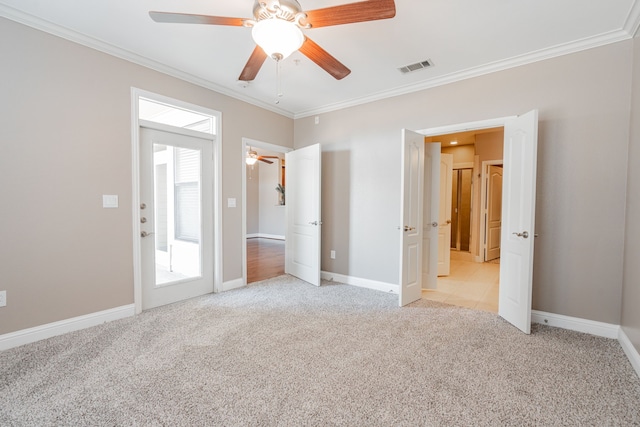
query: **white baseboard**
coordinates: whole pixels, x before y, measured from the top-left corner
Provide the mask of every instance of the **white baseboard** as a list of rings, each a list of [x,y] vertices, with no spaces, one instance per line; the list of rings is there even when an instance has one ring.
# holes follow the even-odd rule
[[[6,334],[0,335],[0,351],[5,350],[71,332],[99,325],[103,323],[134,316],[135,312],[135,308],[134,304],[119,307],[55,322]]]
[[[636,350],[634,346],[622,328],[620,328],[618,336],[618,340],[620,343],[622,348],[629,360],[636,373],[640,378],[640,353]]]
[[[230,280],[232,281],[223,282],[222,287],[220,291],[223,292],[239,288],[244,286],[244,282],[242,278],[237,278],[239,279]]]
[[[591,334],[597,336],[608,338],[618,339],[621,326],[612,324],[556,314],[534,310],[532,310],[531,317],[532,322],[561,328]]]
[[[367,288],[389,293],[399,294],[398,285],[366,279],[359,278],[330,272],[322,271],[321,274],[321,278],[325,280],[334,281],[354,286]]]
[[[264,238],[278,240],[285,240],[285,236],[281,235],[268,234],[262,233],[256,233],[252,234],[247,234],[246,237],[247,239],[252,238]]]

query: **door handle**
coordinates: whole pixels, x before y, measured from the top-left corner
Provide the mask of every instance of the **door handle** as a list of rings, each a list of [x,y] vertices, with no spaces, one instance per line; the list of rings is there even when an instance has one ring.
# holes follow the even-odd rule
[[[144,231],[141,232],[141,237],[147,237],[156,233],[153,232],[149,232],[151,233]]]
[[[439,226],[438,222],[435,222],[435,221],[431,223],[431,226],[434,227],[434,228]]]
[[[446,223],[447,224],[451,224],[452,221],[451,220],[447,220]]]
[[[526,231],[525,231],[521,233],[515,232],[511,233],[515,235],[517,235],[516,236],[525,238],[525,239],[529,237],[529,233]]]
[[[415,230],[415,227],[405,226],[404,227],[404,231],[411,231]]]
[[[318,225],[322,225],[322,221],[313,221],[308,223],[311,225],[318,226]]]

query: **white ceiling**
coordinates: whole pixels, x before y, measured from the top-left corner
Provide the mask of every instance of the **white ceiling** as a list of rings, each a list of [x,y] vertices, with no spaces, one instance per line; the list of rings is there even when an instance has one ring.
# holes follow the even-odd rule
[[[426,88],[531,62],[630,38],[640,26],[640,0],[396,0],[397,17],[386,20],[304,30],[305,34],[352,70],[351,74],[339,82],[298,52],[281,62],[283,96],[277,105],[275,62],[268,58],[255,80],[247,86],[240,85],[237,79],[254,47],[249,28],[200,25],[154,23],[147,14],[151,10],[250,18],[254,0],[91,0],[0,0],[0,15],[156,69],[291,117],[298,118]],[[299,0],[304,10],[310,10],[352,2],[352,0]],[[429,58],[435,66],[403,75],[397,68]]]

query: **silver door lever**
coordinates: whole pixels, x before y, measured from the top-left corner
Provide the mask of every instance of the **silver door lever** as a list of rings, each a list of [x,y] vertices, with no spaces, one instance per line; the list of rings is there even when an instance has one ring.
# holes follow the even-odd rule
[[[516,236],[525,238],[525,239],[529,237],[529,233],[526,231],[525,231],[521,233],[513,232],[512,234],[516,235]]]

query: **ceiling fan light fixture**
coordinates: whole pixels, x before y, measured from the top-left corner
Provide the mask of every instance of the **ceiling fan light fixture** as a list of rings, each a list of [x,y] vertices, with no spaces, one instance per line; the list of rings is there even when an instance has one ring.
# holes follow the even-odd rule
[[[278,18],[262,19],[254,24],[252,31],[252,36],[256,44],[260,46],[268,56],[278,61],[287,57],[300,48],[304,41],[304,35],[298,26],[293,22]]]
[[[247,165],[252,166],[258,161],[258,156],[256,151],[250,149],[247,153],[247,155],[245,160]]]

